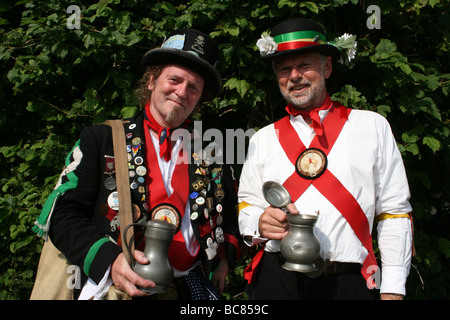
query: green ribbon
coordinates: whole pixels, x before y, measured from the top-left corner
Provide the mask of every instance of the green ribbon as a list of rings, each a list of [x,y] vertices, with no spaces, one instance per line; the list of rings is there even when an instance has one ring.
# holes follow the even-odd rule
[[[319,32],[315,31],[298,31],[296,32],[287,33],[279,35],[278,35],[274,37],[274,41],[279,44],[280,43],[294,41],[298,41],[304,39],[313,39],[317,37],[318,35],[318,40],[315,41],[317,42],[321,42],[326,43],[326,36],[323,34]]]
[[[59,187],[53,190],[53,191],[48,197],[38,218],[36,219],[35,224],[32,229],[38,236],[47,238],[46,237],[48,230],[48,225],[49,219],[56,203],[60,197],[62,195],[68,190],[75,189],[78,184],[78,178],[72,171],[67,174],[67,181],[63,184],[59,185]],[[75,144],[70,153],[66,157],[65,162],[66,168],[71,162],[71,157],[74,151],[81,144],[79,139]]]

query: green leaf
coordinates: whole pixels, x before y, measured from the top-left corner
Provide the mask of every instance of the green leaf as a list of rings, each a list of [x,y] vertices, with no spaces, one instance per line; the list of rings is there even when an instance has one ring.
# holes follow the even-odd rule
[[[223,31],[235,37],[239,35],[240,32],[239,27],[235,26],[233,27],[225,27],[224,26]]]
[[[166,14],[171,15],[176,15],[176,9],[172,4],[167,2],[163,2],[161,5],[161,9],[163,9]]]
[[[388,105],[378,105],[377,108],[377,112],[382,115],[382,116],[387,117],[388,113],[392,112],[391,111],[391,107]]]
[[[381,39],[379,43],[376,47],[376,49],[377,53],[382,54],[390,54],[394,53],[397,49],[396,44],[391,41],[387,39]]]
[[[242,80],[235,78],[230,78],[224,85],[224,87],[226,87],[230,89],[236,89],[240,95],[242,99],[244,96],[247,92],[250,87],[250,85],[246,80]]]
[[[133,117],[137,112],[140,109],[137,107],[125,107],[121,109],[121,114],[125,119]]]
[[[278,8],[283,8],[281,7],[288,6],[290,8],[292,8],[296,6],[298,4],[297,1],[287,0],[279,0],[278,3]]]
[[[316,3],[309,1],[305,1],[307,2],[300,2],[300,5],[303,6],[307,7],[310,11],[316,14],[320,13],[319,12],[319,8]]]
[[[402,141],[403,139],[404,143],[409,144],[417,142],[419,140],[419,136],[416,134],[409,132],[404,132],[402,135]]]
[[[418,155],[419,153],[419,149],[417,144],[415,143],[413,143],[405,147],[405,150],[413,154],[414,155]]]
[[[427,136],[423,138],[423,144],[427,145],[433,152],[434,153],[436,153],[439,149],[440,151],[441,146],[441,142],[433,137]]]

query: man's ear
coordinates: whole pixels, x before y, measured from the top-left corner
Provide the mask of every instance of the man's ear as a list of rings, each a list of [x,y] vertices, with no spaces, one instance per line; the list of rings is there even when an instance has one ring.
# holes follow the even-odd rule
[[[326,79],[327,79],[331,76],[332,72],[332,59],[329,55],[326,59],[326,60],[323,71],[324,77]]]
[[[153,91],[155,87],[155,82],[154,77],[155,76],[151,75],[147,86],[148,90],[152,92]]]

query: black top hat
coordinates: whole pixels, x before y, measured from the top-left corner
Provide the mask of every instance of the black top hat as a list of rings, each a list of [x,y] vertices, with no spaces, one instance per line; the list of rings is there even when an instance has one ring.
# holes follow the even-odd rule
[[[312,20],[298,18],[300,19],[286,20],[276,25],[273,29],[270,35],[273,39],[273,49],[266,53],[262,54],[264,59],[271,59],[292,53],[318,52],[328,56],[335,58],[339,57],[340,53],[338,49],[333,45],[328,44],[324,28],[318,23]]]
[[[194,29],[177,29],[169,34],[166,38],[161,48],[152,49],[145,54],[141,63],[142,68],[149,66],[161,64],[178,64],[184,66],[204,77],[205,87],[211,90],[215,97],[218,95],[221,89],[222,85],[221,77],[219,73],[215,68],[216,63],[218,62],[219,52],[218,48],[214,41],[207,35]]]

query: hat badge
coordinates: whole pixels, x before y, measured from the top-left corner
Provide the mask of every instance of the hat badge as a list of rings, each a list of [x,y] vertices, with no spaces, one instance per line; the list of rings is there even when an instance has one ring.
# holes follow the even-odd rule
[[[193,41],[195,42],[191,47],[191,49],[199,53],[200,54],[204,54],[203,45],[204,47],[205,41],[205,40],[203,36],[202,35],[198,35],[196,39]]]

